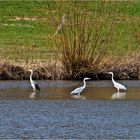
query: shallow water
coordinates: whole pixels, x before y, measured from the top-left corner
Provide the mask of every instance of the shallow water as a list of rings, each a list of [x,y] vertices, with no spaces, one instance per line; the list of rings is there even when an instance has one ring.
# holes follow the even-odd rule
[[[127,87],[127,90],[125,91],[120,91],[120,93],[117,93],[117,91],[113,86],[111,81],[88,81],[87,83],[87,87],[81,94],[81,96],[73,95],[70,94],[71,91],[76,88],[83,85],[81,81],[51,81],[47,80],[45,81],[38,81],[39,84],[42,91],[34,93],[33,94],[32,89],[30,86],[30,82],[28,81],[1,81],[0,84],[0,99],[36,99],[40,100],[49,99],[56,99],[65,100],[65,99],[69,100],[74,99],[79,99],[98,100],[110,100],[114,99],[133,100],[140,100],[140,81],[118,81],[123,84]]]
[[[60,138],[65,139],[100,139],[104,138],[109,139],[136,139],[140,138],[140,85],[140,81],[119,81],[128,87],[126,92],[116,93],[116,89],[113,88],[111,81],[87,81],[87,87],[84,92],[80,96],[74,95],[70,95],[70,92],[75,88],[81,85],[81,81],[38,81],[41,88],[41,92],[36,94],[32,93],[29,81],[0,81],[0,139],[22,139],[26,138],[31,139],[37,138],[38,139],[56,139]]]

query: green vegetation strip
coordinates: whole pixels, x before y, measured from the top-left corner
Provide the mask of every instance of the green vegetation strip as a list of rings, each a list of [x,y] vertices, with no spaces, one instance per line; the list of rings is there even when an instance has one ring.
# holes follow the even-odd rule
[[[47,60],[52,59],[53,55],[53,51],[52,47],[54,46],[54,41],[50,39],[55,31],[51,29],[49,25],[48,10],[49,12],[48,3],[51,7],[53,9],[55,14],[56,9],[59,2],[51,1],[0,1],[0,53],[1,51],[0,57],[3,59],[18,61],[22,60],[25,61],[35,61],[38,59],[43,60]],[[117,35],[118,33],[117,39],[118,41],[113,44],[114,49],[113,56],[114,52],[118,55],[123,55],[126,51],[128,54],[128,56],[133,53],[137,52],[139,48],[140,40],[140,30],[139,26],[140,20],[139,18],[140,14],[140,1],[119,1],[115,3],[118,5],[115,9],[116,15],[119,17],[114,17],[117,23],[116,30]],[[92,1],[94,2],[88,1],[88,9],[89,13],[94,14],[100,13],[99,8],[101,7],[97,7],[97,1]],[[68,2],[64,1],[63,8],[63,12],[67,9],[71,10],[75,6],[75,2]],[[108,10],[110,7],[108,3]],[[80,7],[84,9],[83,5]]]

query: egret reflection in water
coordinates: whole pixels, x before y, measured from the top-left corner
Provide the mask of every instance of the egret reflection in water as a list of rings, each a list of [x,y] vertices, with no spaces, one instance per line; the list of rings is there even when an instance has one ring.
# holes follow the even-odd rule
[[[85,99],[87,98],[83,95],[72,95],[72,98],[77,99],[87,100]]]
[[[34,92],[30,94],[30,98],[33,99],[38,99],[40,97],[40,93],[38,92]]]
[[[116,92],[118,93],[114,93],[111,97],[111,99],[125,99],[126,95],[126,92]]]

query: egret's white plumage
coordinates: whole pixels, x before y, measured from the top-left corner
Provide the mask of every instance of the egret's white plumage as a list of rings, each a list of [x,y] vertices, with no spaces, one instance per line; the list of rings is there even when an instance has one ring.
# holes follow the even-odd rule
[[[117,82],[115,82],[113,78],[114,76],[113,72],[107,72],[112,75],[112,81],[114,86],[118,91],[118,93],[120,89],[126,90],[126,87],[123,85]]]
[[[72,94],[76,94],[80,95],[81,92],[85,89],[86,85],[86,84],[85,80],[89,80],[91,78],[87,78],[87,77],[83,79],[83,81],[84,85],[78,88],[77,88],[70,93]]]
[[[38,84],[36,84],[38,83],[32,80],[33,70],[29,70],[31,73],[30,78],[30,82],[33,89],[33,91],[40,90],[40,88]]]

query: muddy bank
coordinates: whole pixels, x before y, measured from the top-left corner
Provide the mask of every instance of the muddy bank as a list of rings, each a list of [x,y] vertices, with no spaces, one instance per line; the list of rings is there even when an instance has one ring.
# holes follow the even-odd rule
[[[62,80],[68,79],[66,80],[71,80],[71,77],[67,75],[62,65],[58,62],[57,63],[55,62],[47,64],[48,63],[42,64],[37,64],[35,65],[33,64],[29,66],[27,65],[23,66],[19,65],[13,65],[9,63],[4,62],[0,64],[0,80],[25,80],[29,79],[30,72],[27,71],[32,68],[34,70],[33,79],[42,80],[50,79],[54,80],[58,80],[64,79]],[[83,79],[83,77],[91,77],[93,81],[94,80],[107,80],[111,78],[109,74],[105,73],[108,71],[110,71],[114,72],[114,78],[118,80],[136,80],[140,79],[139,64],[137,63],[133,63],[133,66],[132,64],[122,65],[123,66],[109,68],[108,70],[103,70],[105,71],[95,73],[95,72],[86,73],[79,75],[80,76],[75,79]]]

